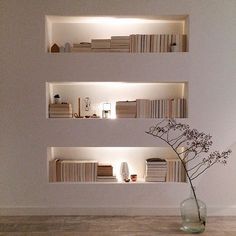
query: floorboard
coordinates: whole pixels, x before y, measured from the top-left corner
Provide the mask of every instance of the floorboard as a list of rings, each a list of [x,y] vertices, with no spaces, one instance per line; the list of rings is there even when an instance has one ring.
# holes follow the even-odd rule
[[[188,235],[180,230],[181,222],[180,217],[141,216],[0,216],[0,235],[19,236],[35,235],[40,236],[65,236],[133,236],[173,236]],[[200,235],[207,236],[236,236],[236,217],[208,217],[206,231]]]

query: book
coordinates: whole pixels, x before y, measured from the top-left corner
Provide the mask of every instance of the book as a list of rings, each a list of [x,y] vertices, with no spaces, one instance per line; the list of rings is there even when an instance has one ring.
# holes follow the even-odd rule
[[[91,42],[91,48],[94,49],[110,49],[111,41],[110,39],[92,39]]]
[[[97,176],[113,176],[113,169],[112,165],[101,165],[99,164],[97,168]]]
[[[117,182],[118,181],[116,177],[117,176],[97,176],[96,181],[99,182]]]
[[[116,117],[119,118],[136,118],[137,109],[136,106],[136,101],[117,101],[116,104]]]

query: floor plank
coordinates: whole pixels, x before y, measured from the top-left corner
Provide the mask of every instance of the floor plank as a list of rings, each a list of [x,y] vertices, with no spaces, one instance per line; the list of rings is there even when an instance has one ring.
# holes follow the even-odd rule
[[[188,235],[180,230],[181,222],[180,217],[140,216],[0,216],[0,235],[13,236],[55,236],[53,235],[62,236],[115,236],[168,236],[173,236]],[[236,236],[236,217],[208,217],[206,231],[200,235],[207,236]]]

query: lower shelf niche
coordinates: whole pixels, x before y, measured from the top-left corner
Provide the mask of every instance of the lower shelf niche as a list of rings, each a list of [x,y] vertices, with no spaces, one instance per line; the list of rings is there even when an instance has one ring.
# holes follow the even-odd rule
[[[186,177],[185,172],[180,160],[178,159],[170,148],[162,147],[48,147],[48,178],[50,183],[60,182],[65,183],[71,182],[72,183],[148,183],[173,182],[186,183]]]

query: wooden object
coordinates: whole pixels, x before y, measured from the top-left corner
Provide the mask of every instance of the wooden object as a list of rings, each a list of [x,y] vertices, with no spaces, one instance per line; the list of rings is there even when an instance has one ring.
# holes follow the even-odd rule
[[[78,116],[81,117],[80,103],[80,98],[78,98]]]
[[[53,46],[51,48],[51,53],[59,53],[60,49],[58,45],[57,44],[53,44]]]

